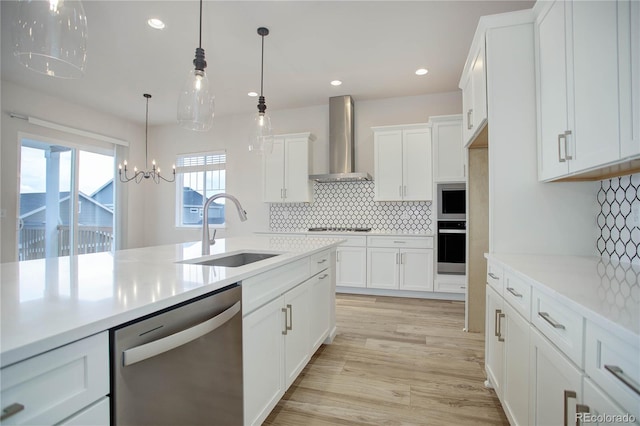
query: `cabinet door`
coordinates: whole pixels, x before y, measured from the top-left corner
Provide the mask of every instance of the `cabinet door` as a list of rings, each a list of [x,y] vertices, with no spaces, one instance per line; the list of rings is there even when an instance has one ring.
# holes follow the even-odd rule
[[[280,297],[260,308],[243,318],[243,371],[244,393],[244,420],[246,425],[260,425],[284,394],[284,346],[285,316],[282,310],[284,306],[284,297]]]
[[[574,124],[570,123],[569,128],[573,130],[573,135],[569,136],[569,155],[573,156],[569,164],[570,172],[582,170],[619,159],[620,153],[618,78],[618,18],[616,1],[566,2],[567,10],[571,12],[573,46],[569,53],[573,60],[572,68],[574,100],[569,106],[574,108]],[[573,145],[576,151],[570,152]]]
[[[408,249],[406,250],[400,250],[400,278],[399,287],[401,290],[424,291],[433,291],[433,267],[434,259],[433,250],[429,249]]]
[[[581,400],[581,383],[582,379],[580,370],[553,345],[532,326],[531,331],[531,369],[530,386],[532,414],[532,424],[541,425],[552,425],[575,424],[576,406]]]
[[[526,425],[529,421],[529,340],[530,324],[505,301],[503,308],[505,316],[502,321],[502,333],[504,337],[504,351],[503,406],[505,411],[513,424],[520,425]]]
[[[433,132],[434,156],[434,178],[436,182],[465,182],[464,152],[462,140],[462,127],[460,119],[449,122],[442,122],[434,123],[432,128]]]
[[[399,250],[391,248],[367,248],[367,264],[368,268],[367,275],[367,288],[390,289],[399,289]]]
[[[282,198],[284,193],[284,138],[274,138],[273,151],[269,154],[263,155],[263,202],[282,202]]]
[[[471,115],[472,123],[472,127],[471,132],[476,133],[482,127],[487,120],[487,97],[486,80],[485,57],[485,47],[483,42],[481,44],[474,61],[471,71],[473,98],[472,104],[473,108]]]
[[[432,152],[431,131],[428,127],[427,129],[403,130],[402,155],[402,199],[406,201],[423,201],[432,200],[433,173],[432,172]]]
[[[309,166],[309,145],[308,138],[301,137],[299,138],[287,138],[285,141],[285,148],[284,153],[285,157],[284,164],[284,197],[286,202],[310,202]]]
[[[310,314],[309,324],[310,346],[310,355],[314,353],[324,340],[328,334],[330,326],[331,281],[331,274],[332,268],[329,268],[313,278],[311,283],[309,308]]]
[[[310,356],[309,325],[310,316],[309,307],[310,303],[309,300],[312,281],[308,280],[289,291],[284,295],[287,327],[285,338],[285,391],[292,384],[309,360]]]
[[[640,154],[640,2],[619,0],[618,5],[618,18],[619,49],[620,111],[621,145],[621,158]]]
[[[623,420],[628,419],[633,415],[619,406],[604,392],[588,378],[585,378],[583,384],[584,387],[583,398],[584,403],[579,411],[578,416],[582,423],[588,424],[586,416],[602,416],[602,418],[610,418],[611,422],[598,422],[598,425],[619,425],[620,422],[615,421],[616,417]],[[636,422],[632,424],[638,424],[638,420],[636,417]],[[624,423],[631,423],[630,420]]]
[[[336,254],[336,285],[350,287],[366,287],[366,279],[367,259],[366,248],[362,247],[338,247]]]
[[[397,201],[402,200],[402,195],[403,191],[402,184],[402,130],[394,130],[392,131],[378,131],[374,133],[375,181],[375,201]]]
[[[494,389],[498,397],[502,400],[503,390],[504,345],[503,328],[502,324],[504,316],[503,309],[503,299],[491,286],[486,287],[485,350],[485,369],[489,383]]]
[[[537,47],[536,51],[538,84],[538,133],[539,180],[546,180],[569,173],[566,157],[566,140],[564,134],[568,129],[567,76],[565,38],[565,1],[555,1],[549,9],[539,17],[535,27],[537,34]]]
[[[473,125],[471,116],[473,107],[473,81],[470,74],[469,74],[466,79],[462,89],[463,117],[463,138],[465,147],[469,145],[474,132],[473,131]]]

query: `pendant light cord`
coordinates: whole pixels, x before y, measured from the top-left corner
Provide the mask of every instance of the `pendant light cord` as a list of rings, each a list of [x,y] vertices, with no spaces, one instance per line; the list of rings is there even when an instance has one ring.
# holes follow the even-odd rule
[[[261,56],[261,81],[260,96],[263,96],[263,79],[264,59],[264,35],[261,36],[262,42],[262,46],[261,51],[262,49]]]
[[[200,19],[199,38],[199,48],[201,48],[202,42],[201,44],[202,36],[202,16],[203,4],[203,0],[200,0]]]

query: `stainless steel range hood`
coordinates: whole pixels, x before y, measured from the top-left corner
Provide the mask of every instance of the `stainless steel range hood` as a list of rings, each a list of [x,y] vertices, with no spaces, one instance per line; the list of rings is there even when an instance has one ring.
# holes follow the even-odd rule
[[[373,180],[368,173],[362,172],[354,172],[355,166],[354,116],[354,105],[351,96],[345,96],[331,97],[329,100],[329,121],[330,126],[329,153],[329,173],[308,176],[310,179],[320,183],[335,182],[364,181]]]

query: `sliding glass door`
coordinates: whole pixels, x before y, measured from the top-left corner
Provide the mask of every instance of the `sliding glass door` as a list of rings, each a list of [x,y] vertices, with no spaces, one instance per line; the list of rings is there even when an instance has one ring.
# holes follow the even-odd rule
[[[44,142],[25,138],[22,142],[21,150],[18,243],[18,260],[25,260],[109,251],[115,247],[114,216],[115,209],[114,196],[114,154],[107,152],[95,152],[74,147]]]

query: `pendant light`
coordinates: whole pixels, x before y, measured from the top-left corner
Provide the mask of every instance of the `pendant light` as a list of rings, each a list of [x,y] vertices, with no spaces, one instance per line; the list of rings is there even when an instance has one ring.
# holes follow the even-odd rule
[[[173,176],[170,180],[161,175],[160,168],[156,167],[156,163],[154,159],[152,162],[152,169],[148,171],[148,110],[149,100],[152,96],[149,94],[142,94],[146,99],[146,111],[145,134],[145,170],[139,170],[134,166],[134,173],[130,178],[127,173],[127,160],[124,161],[124,168],[122,164],[119,165],[119,180],[124,183],[132,181],[139,183],[144,179],[152,179],[155,183],[159,184],[161,180],[168,182],[175,182],[175,164],[173,167]]]
[[[198,131],[208,131],[212,126],[214,114],[214,99],[205,70],[207,66],[205,58],[205,52],[202,48],[202,0],[200,0],[200,15],[199,46],[195,52],[195,58],[193,61],[195,68],[190,71],[186,81],[179,96],[177,118],[180,126],[186,129]]]
[[[81,1],[63,0],[21,0],[18,5],[18,12],[12,33],[14,54],[20,63],[32,70],[49,76],[68,79],[79,78],[84,75],[87,47],[87,21],[83,6]]]
[[[270,117],[266,112],[267,107],[263,93],[264,49],[264,37],[269,34],[269,30],[264,27],[259,27],[256,32],[261,36],[261,42],[262,46],[261,53],[261,68],[260,91],[259,101],[257,106],[258,110],[257,114],[253,116],[252,131],[249,143],[249,151],[259,154],[271,154],[273,147],[273,137]]]

